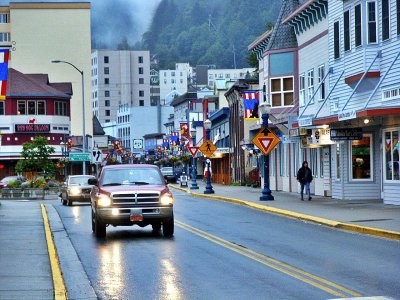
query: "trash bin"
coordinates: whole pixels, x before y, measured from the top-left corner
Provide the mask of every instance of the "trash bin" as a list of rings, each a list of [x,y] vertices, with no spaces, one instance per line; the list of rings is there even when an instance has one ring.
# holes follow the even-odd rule
[[[180,186],[183,187],[181,186],[186,186],[187,188],[188,184],[188,179],[187,175],[183,174],[180,176]]]

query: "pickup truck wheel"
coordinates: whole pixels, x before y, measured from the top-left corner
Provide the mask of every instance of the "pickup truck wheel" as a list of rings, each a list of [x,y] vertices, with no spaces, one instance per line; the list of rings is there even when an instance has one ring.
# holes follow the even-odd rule
[[[95,214],[94,218],[95,236],[101,238],[106,236],[106,226]]]
[[[72,206],[73,205],[73,201],[67,197],[67,200],[66,201],[68,206]]]
[[[61,202],[63,206],[64,204],[64,207],[67,203],[67,202],[64,198],[63,199],[61,195]]]
[[[163,222],[162,227],[163,225],[163,235],[166,237],[172,237],[174,233],[174,217],[172,216],[171,218]]]

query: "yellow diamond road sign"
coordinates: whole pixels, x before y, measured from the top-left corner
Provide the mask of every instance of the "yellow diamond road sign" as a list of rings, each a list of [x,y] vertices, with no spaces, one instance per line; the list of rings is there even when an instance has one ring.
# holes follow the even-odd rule
[[[203,144],[200,146],[199,150],[207,157],[211,157],[213,153],[214,153],[217,148],[210,140],[205,140]]]
[[[263,155],[267,155],[279,144],[280,140],[274,133],[267,128],[262,128],[253,139],[252,141],[254,144],[256,146],[265,154]]]

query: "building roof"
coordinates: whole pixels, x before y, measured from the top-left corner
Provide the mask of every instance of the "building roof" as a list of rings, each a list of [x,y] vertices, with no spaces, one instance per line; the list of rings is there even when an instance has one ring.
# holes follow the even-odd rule
[[[235,82],[224,95],[226,96],[224,97],[229,97],[236,89],[237,91],[248,90],[250,87],[250,85],[258,85],[259,83],[258,79],[254,78],[250,78],[246,79],[240,79]]]
[[[98,119],[94,114],[93,116],[93,134],[94,136],[99,135],[105,135],[105,132]]]
[[[71,94],[66,94],[63,90],[59,89],[61,86],[54,86],[48,82],[48,78],[47,74],[28,74],[24,74],[10,67],[8,71],[7,90],[7,97],[48,97],[64,99],[70,99],[72,94],[72,87],[71,83],[62,83],[63,89],[70,85]]]
[[[187,101],[191,99],[197,99],[197,92],[188,92],[184,94],[175,98],[171,103],[170,105],[174,107]]]
[[[289,15],[299,7],[299,0],[283,0],[280,12],[275,25],[271,34],[266,51],[285,49],[292,48],[297,48],[297,39],[293,27],[288,24],[282,23]]]

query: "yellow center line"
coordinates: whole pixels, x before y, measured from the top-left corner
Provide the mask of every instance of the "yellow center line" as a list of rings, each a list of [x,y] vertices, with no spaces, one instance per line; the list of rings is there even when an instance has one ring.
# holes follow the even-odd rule
[[[323,290],[333,295],[341,297],[346,297],[349,295],[357,297],[362,296],[362,294],[351,290],[325,279],[284,263],[258,252],[243,247],[201,230],[179,221],[175,220],[177,226],[221,246],[251,259],[278,271]]]
[[[54,292],[54,299],[59,300],[63,300],[68,299],[65,285],[61,270],[59,263],[57,252],[54,242],[50,227],[49,221],[46,209],[44,204],[41,204],[42,215],[44,222],[45,232],[49,255],[50,263],[52,273]]]

